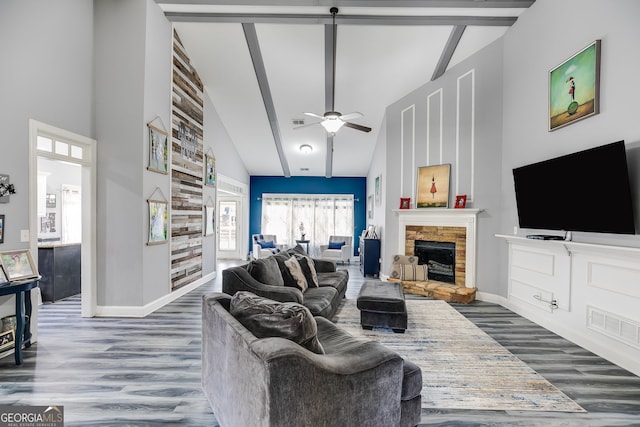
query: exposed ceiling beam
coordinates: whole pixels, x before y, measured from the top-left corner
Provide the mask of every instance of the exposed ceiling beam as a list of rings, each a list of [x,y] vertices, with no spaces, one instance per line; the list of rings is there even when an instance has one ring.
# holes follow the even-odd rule
[[[259,46],[255,25],[248,23],[242,25],[245,36],[261,93],[277,151],[285,178],[291,177],[289,166],[283,151],[281,134],[273,100],[270,89],[263,60]]]
[[[333,90],[334,86],[334,76],[333,72],[335,59],[333,55],[334,44],[336,41],[334,37],[334,28],[332,24],[325,25],[325,111],[331,111],[334,103],[334,94]],[[326,158],[325,177],[329,178],[332,177],[333,142],[333,137],[330,133],[326,132],[327,136]]]
[[[536,0],[243,0],[242,5],[263,6],[302,6],[373,7],[429,7],[438,8],[442,7],[451,8],[529,8]],[[154,0],[158,4],[200,5],[219,6],[235,6],[234,0]]]
[[[496,26],[511,26],[517,21],[517,17],[505,16],[406,16],[384,15],[341,15],[339,18],[340,24],[357,25],[413,25]],[[172,22],[196,22],[219,23],[278,23],[301,24],[326,24],[331,23],[331,18],[321,14],[272,14],[250,13],[214,13],[182,12],[164,12],[167,19]]]
[[[461,38],[463,34],[466,27],[464,26],[455,26],[452,30],[450,34],[449,38],[441,55],[438,63],[435,69],[431,79],[432,81],[437,79],[445,72]]]
[[[325,177],[327,178],[331,178],[332,176],[332,171],[333,149],[333,137],[331,134],[327,133],[327,147],[326,145],[327,153],[326,160]]]

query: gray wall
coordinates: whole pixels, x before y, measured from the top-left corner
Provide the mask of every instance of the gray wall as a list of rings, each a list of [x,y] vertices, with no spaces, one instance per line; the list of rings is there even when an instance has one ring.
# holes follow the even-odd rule
[[[467,60],[453,67],[437,80],[427,83],[388,107],[386,113],[387,124],[386,141],[386,172],[383,177],[386,206],[384,225],[382,271],[388,271],[390,257],[396,253],[398,244],[397,215],[391,210],[399,208],[399,197],[410,197],[415,208],[417,167],[441,164],[451,164],[449,203],[451,208],[457,194],[467,194],[470,198],[466,207],[482,209],[478,217],[477,287],[482,292],[499,293],[495,254],[499,249],[499,243],[493,235],[499,230],[500,198],[500,173],[502,114],[502,41],[498,40]],[[376,159],[380,158],[381,152],[376,148]],[[442,131],[442,149],[440,149],[440,131]]]
[[[401,176],[400,146],[404,144],[405,154],[412,141],[405,136],[415,128],[415,154],[423,159],[426,154],[427,96],[439,89],[443,90],[443,163],[452,163],[452,198],[456,192],[455,167],[468,170],[469,160],[462,165],[456,165],[455,149],[456,79],[471,69],[475,70],[475,116],[474,198],[469,207],[484,209],[479,217],[477,285],[480,291],[503,296],[507,295],[507,259],[506,244],[495,238],[494,233],[512,234],[518,224],[512,173],[514,167],[624,139],[626,143],[632,190],[635,200],[636,227],[640,226],[640,129],[635,101],[640,95],[640,86],[634,72],[640,67],[640,56],[636,54],[640,31],[637,20],[640,15],[640,2],[633,0],[537,0],[506,33],[504,37],[446,72],[442,77],[417,89],[387,108],[387,138],[378,144],[386,147],[385,155],[377,148],[369,175],[369,183],[380,171],[379,160],[385,156],[384,190],[386,199],[385,218],[375,218],[376,222],[384,220],[383,253],[383,270],[388,267],[385,262],[397,249],[397,221],[393,212],[400,197],[411,197],[415,203],[415,190],[410,184],[414,169],[409,156],[404,159],[404,172]],[[597,38],[602,40],[602,49],[600,114],[552,132],[548,131],[548,72]],[[640,239],[637,234],[632,236],[590,233],[574,233],[574,241],[640,247]],[[406,112],[403,139],[401,128],[401,111],[415,104],[415,126]],[[468,175],[461,175],[459,194],[468,192]],[[459,128],[462,135],[468,134],[471,128],[465,123]],[[429,120],[433,122],[439,118],[437,111],[431,111]],[[418,160],[417,166],[427,165],[426,160]],[[520,236],[531,230],[518,230]],[[469,93],[460,92],[464,99]]]
[[[0,158],[0,173],[9,175],[17,194],[10,196],[10,203],[0,205],[0,213],[5,214],[7,226],[4,243],[0,245],[0,251],[28,248],[29,244],[20,242],[20,230],[29,228],[28,202],[28,157],[29,119],[33,119],[89,137],[94,137],[93,119],[93,43],[93,3],[85,0],[62,0],[54,2],[43,0],[3,0],[0,4],[0,52],[3,58],[0,70],[0,128],[2,132]]]
[[[0,70],[0,121],[3,131],[0,173],[9,174],[17,192],[8,204],[0,204],[0,213],[6,215],[5,243],[0,245],[0,250],[27,248],[29,243],[20,243],[20,229],[28,229],[28,122],[30,118],[97,140],[98,163],[97,172],[97,255],[98,305],[140,307],[169,294],[169,245],[147,246],[148,221],[147,200],[156,188],[160,188],[166,197],[170,197],[169,176],[146,171],[148,151],[146,123],[159,115],[165,127],[170,126],[171,80],[171,26],[153,0],[121,0],[101,1],[73,0],[3,0],[0,4],[0,52],[5,59]],[[213,146],[221,173],[228,164],[231,169],[222,172],[248,184],[248,176],[237,155],[223,147],[216,147],[221,131],[215,130],[215,142],[207,135],[205,144]],[[204,248],[203,275],[214,271],[214,244]],[[214,118],[206,130],[214,129],[218,123]]]

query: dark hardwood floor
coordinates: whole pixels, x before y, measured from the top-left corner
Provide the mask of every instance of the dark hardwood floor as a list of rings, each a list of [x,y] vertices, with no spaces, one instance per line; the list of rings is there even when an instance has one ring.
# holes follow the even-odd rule
[[[201,298],[204,293],[221,290],[221,270],[238,262],[229,261],[218,264],[218,278],[144,318],[103,318],[87,319],[80,317],[80,298],[74,297],[39,307],[39,341],[24,352],[25,363],[17,368],[11,355],[0,360],[0,405],[64,405],[65,426],[217,426],[216,421],[201,390],[200,364],[201,318]],[[423,410],[422,426],[640,426],[640,378],[569,342],[498,305],[480,302],[467,305],[452,305],[459,311],[588,411],[584,414],[514,411]],[[347,266],[351,275],[347,298],[355,298],[364,280],[357,265]]]

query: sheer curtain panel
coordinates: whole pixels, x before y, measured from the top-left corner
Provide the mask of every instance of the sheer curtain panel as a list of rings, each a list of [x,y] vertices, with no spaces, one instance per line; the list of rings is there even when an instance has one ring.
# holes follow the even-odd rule
[[[316,195],[294,194],[262,194],[262,212],[261,233],[277,235],[278,242],[286,244],[290,247],[295,246],[296,241],[302,239],[301,224],[304,230],[305,239],[310,241],[309,246],[309,253],[315,255],[320,245],[328,243],[330,235],[348,235],[353,236],[354,210],[354,200],[353,195]]]

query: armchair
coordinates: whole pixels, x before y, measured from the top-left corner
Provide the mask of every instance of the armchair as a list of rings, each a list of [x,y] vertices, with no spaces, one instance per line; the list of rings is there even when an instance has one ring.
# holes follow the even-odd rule
[[[254,259],[259,259],[267,257],[280,252],[283,248],[283,245],[277,244],[277,240],[276,235],[258,234],[254,234],[252,237],[252,245],[253,243],[252,255]]]
[[[350,263],[350,260],[353,253],[353,248],[352,244],[353,240],[353,236],[337,236],[333,235],[329,237],[329,244],[325,245],[320,245],[320,259],[330,260],[344,264],[345,262]]]

